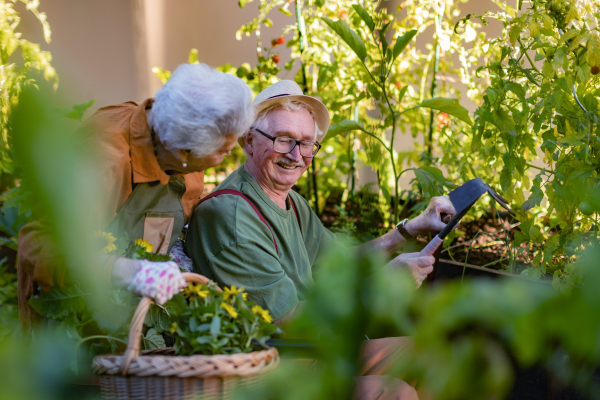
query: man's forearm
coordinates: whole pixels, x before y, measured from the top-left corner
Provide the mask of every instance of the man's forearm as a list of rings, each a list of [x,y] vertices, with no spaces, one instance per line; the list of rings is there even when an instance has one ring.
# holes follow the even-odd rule
[[[393,230],[375,239],[357,246],[361,251],[382,252],[390,255],[400,247],[404,246],[407,242],[407,239],[402,236],[397,229],[393,229]],[[414,237],[417,233],[411,222],[413,221],[408,221],[404,228]]]

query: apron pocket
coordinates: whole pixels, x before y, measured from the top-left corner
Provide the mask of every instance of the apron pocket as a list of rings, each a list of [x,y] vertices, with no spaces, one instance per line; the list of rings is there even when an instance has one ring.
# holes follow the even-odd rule
[[[152,244],[155,250],[154,252],[160,254],[168,254],[169,246],[173,230],[175,214],[173,213],[146,213],[144,223],[143,240],[145,240]]]

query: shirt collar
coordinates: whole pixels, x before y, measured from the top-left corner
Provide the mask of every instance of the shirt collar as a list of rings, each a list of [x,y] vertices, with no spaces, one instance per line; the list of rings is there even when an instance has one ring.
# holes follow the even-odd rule
[[[130,153],[133,176],[133,183],[143,183],[159,181],[165,186],[169,181],[170,177],[161,169],[154,151],[154,147],[152,141],[150,128],[146,116],[146,110],[152,108],[153,99],[151,98],[140,103],[133,113],[130,123]]]

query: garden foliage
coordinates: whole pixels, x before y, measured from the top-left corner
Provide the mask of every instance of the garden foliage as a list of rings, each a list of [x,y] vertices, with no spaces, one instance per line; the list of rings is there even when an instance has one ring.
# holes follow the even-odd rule
[[[176,354],[182,355],[203,354],[235,354],[265,349],[265,343],[272,335],[282,331],[275,325],[271,324],[272,318],[268,311],[248,300],[243,288],[232,287],[219,291],[215,283],[211,282],[207,285],[189,283],[187,288],[168,303],[172,306],[171,317],[172,324],[169,331],[176,341],[174,347]]]
[[[275,40],[269,48],[261,34],[261,26],[270,26],[269,13],[277,9],[292,18],[290,4],[296,4],[296,17],[282,30],[293,58],[277,76],[286,79],[295,64],[300,69],[293,78],[311,95],[320,97],[330,110],[333,122],[316,162],[316,179],[309,175],[300,188],[310,187],[311,179],[316,180],[318,211],[330,195],[344,192],[343,200],[350,199],[350,209],[340,215],[352,219],[356,190],[357,159],[377,172],[379,194],[387,200],[379,213],[383,218],[383,232],[395,221],[409,199],[421,198],[409,212],[420,212],[431,196],[445,194],[456,184],[478,177],[499,190],[519,212],[516,223],[522,223],[515,234],[505,235],[507,251],[497,258],[510,261],[511,271],[519,257],[531,260],[525,275],[553,278],[556,287],[567,291],[583,279],[573,262],[589,237],[594,235],[600,203],[600,182],[597,177],[598,85],[596,75],[600,66],[600,44],[597,26],[599,7],[596,2],[539,0],[515,3],[516,9],[502,1],[494,1],[501,11],[458,19],[460,2],[405,1],[393,12],[381,1],[262,1],[259,5],[259,16],[238,30],[237,38],[254,33],[259,47],[256,68],[240,67],[236,73],[259,90],[273,79]],[[465,93],[477,106],[473,126],[469,114],[454,99]],[[478,218],[494,209],[483,199],[465,219]],[[480,28],[495,21],[502,23],[502,35],[489,38]],[[392,144],[411,135],[415,150],[397,153]],[[416,178],[412,187],[398,188],[398,177],[411,170]],[[352,221],[340,225],[357,228]],[[445,241],[448,246],[459,230]],[[414,139],[423,133],[423,144]]]

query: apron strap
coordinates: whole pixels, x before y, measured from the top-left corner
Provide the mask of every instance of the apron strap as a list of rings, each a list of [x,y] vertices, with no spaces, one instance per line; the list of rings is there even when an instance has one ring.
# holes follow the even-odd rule
[[[221,195],[225,195],[227,194],[237,196],[243,198],[252,208],[255,212],[259,218],[261,222],[265,224],[271,233],[277,254],[279,255],[277,243],[272,230],[263,215],[253,202],[245,195],[241,192],[236,190],[230,189],[222,189],[211,193],[200,200],[199,204],[211,198]],[[293,202],[290,197],[290,202],[291,202],[294,213],[298,221],[299,221],[295,206]]]

